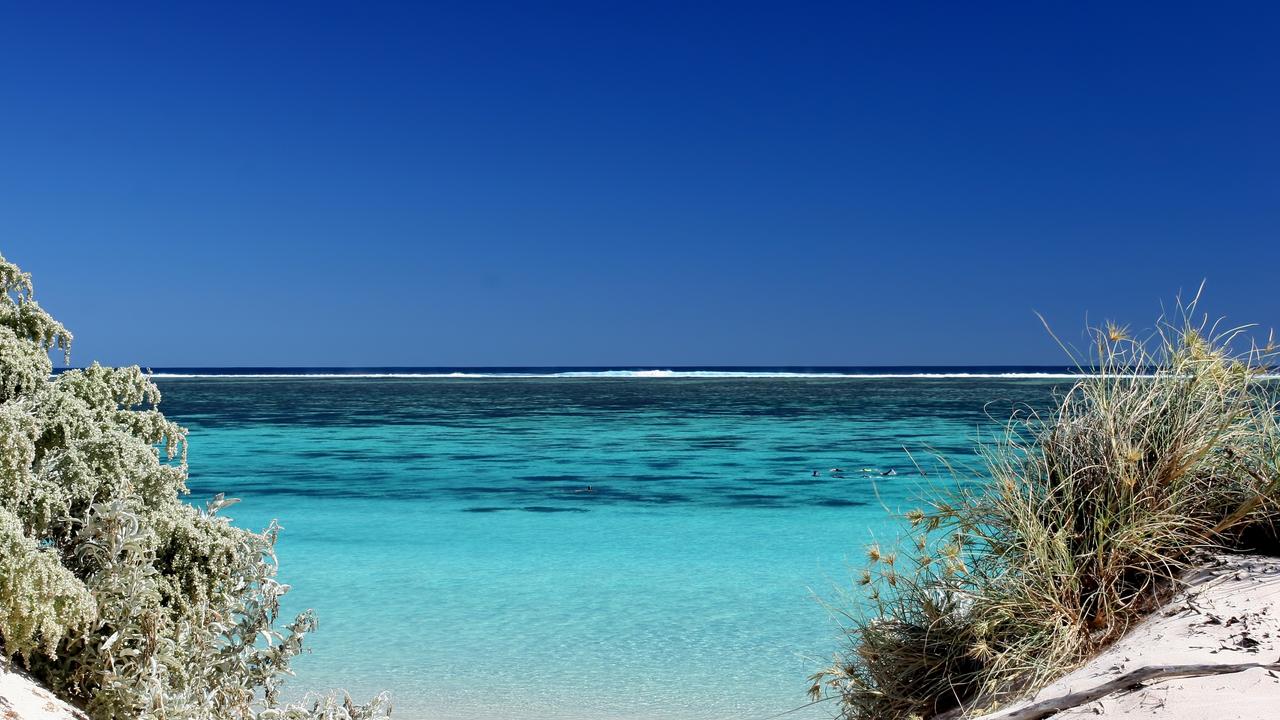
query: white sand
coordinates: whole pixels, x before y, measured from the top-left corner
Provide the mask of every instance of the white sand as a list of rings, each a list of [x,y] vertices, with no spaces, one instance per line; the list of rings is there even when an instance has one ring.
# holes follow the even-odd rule
[[[0,719],[7,720],[87,720],[87,716],[58,698],[23,673],[14,670],[8,661],[0,660]]]
[[[1280,660],[1280,559],[1251,556],[1219,557],[1213,566],[1195,576],[1188,589],[1094,660],[1039,692],[1034,699],[987,716],[984,720],[998,720],[1032,704],[1097,687],[1126,673],[1146,666],[1193,665],[1277,664]],[[1264,669],[1253,669],[1235,673],[1152,680],[1053,715],[1056,720],[1103,717],[1164,718],[1171,720],[1221,720],[1265,718],[1280,718],[1280,672]]]

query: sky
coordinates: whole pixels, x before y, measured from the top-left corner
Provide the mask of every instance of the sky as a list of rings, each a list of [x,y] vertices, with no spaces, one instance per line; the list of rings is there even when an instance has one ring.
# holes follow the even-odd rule
[[[1164,304],[1206,282],[1205,311],[1239,322],[1280,325],[1280,44],[1280,7],[1273,3],[931,3],[477,2],[439,3],[6,3],[0,7],[0,253],[34,274],[38,299],[76,334],[72,362],[180,366],[878,365],[1062,364],[1064,357],[1034,313],[1072,340],[1088,319],[1149,326]]]

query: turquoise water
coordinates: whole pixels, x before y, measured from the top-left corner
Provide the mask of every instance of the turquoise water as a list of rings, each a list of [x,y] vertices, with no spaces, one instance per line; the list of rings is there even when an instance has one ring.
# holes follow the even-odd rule
[[[160,379],[166,413],[189,428],[193,501],[220,491],[243,499],[230,513],[239,524],[256,528],[277,517],[285,529],[279,548],[283,579],[294,586],[288,609],[315,608],[322,621],[292,683],[293,691],[345,687],[358,697],[388,689],[401,719],[564,718],[760,719],[805,703],[806,678],[838,649],[837,626],[823,603],[847,587],[864,545],[896,533],[884,508],[901,509],[939,476],[920,477],[902,447],[973,463],[973,441],[1016,403],[1044,404],[1054,386],[1051,380],[950,378],[622,379],[225,378]],[[831,710],[818,705],[788,718],[828,717]]]

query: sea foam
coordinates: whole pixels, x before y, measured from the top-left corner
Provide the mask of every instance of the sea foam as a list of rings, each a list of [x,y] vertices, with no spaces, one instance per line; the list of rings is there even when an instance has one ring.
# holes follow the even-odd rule
[[[424,379],[535,379],[543,378],[582,379],[785,379],[789,378],[810,379],[1001,379],[1076,379],[1089,376],[1084,373],[1050,372],[848,372],[675,370],[665,369],[535,372],[328,372],[323,371],[266,373],[256,372],[239,372],[230,369],[220,372],[187,372],[166,370],[151,373],[151,377],[159,379],[199,378],[286,379],[290,378],[337,379],[417,378]]]

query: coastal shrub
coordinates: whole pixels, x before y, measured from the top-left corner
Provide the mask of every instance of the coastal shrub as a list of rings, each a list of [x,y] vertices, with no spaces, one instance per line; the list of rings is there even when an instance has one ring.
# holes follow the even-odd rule
[[[289,588],[276,580],[276,525],[257,533],[233,526],[219,511],[234,502],[219,495],[200,510],[186,502],[186,431],[159,412],[160,391],[139,368],[89,367],[52,376],[51,349],[69,352],[72,335],[35,302],[30,277],[0,256],[0,649],[62,698],[85,709],[94,719],[359,720],[389,715],[389,704],[383,695],[367,705],[356,705],[345,696],[319,696],[304,703],[282,704],[280,688],[316,619],[309,611],[280,626],[280,600]]]
[[[963,714],[988,709],[1039,687],[1090,657],[1167,599],[1181,577],[1211,549],[1254,549],[1260,541],[1274,548],[1280,509],[1280,429],[1277,425],[1276,381],[1266,374],[1275,347],[1245,344],[1247,328],[1222,329],[1194,318],[1194,299],[1141,340],[1116,325],[1093,329],[1082,376],[1044,414],[1025,410],[1012,417],[1000,439],[981,448],[988,480],[977,489],[946,492],[906,515],[909,527],[898,554],[872,548],[869,567],[859,580],[870,603],[864,611],[849,611],[848,651],[815,677],[811,695],[837,699],[847,720],[889,719]]]

